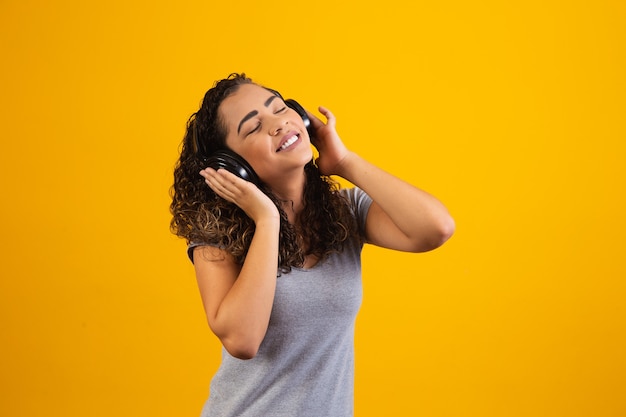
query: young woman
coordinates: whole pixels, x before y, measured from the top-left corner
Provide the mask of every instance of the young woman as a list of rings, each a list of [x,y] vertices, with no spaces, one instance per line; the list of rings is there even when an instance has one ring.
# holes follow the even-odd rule
[[[318,107],[326,123],[309,113],[302,115],[287,104],[277,92],[254,83],[243,74],[233,74],[207,91],[200,109],[190,117],[174,177],[171,231],[187,240],[209,326],[223,344],[222,364],[211,382],[210,395],[203,410],[203,416],[297,416],[328,417],[353,415],[353,339],[355,318],[361,302],[361,278],[360,255],[364,243],[402,251],[423,252],[439,247],[454,233],[454,222],[445,207],[433,196],[381,170],[345,147],[335,129],[335,116],[325,107]],[[250,182],[224,169],[206,168],[206,158],[225,148],[235,152],[249,164],[259,180]],[[356,185],[342,190],[329,176],[337,175]],[[312,143],[320,153],[313,161]],[[309,118],[311,136],[304,123]]]

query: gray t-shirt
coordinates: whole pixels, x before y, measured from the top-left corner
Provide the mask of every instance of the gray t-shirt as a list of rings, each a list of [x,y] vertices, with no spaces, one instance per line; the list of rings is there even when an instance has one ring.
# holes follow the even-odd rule
[[[202,417],[349,417],[353,415],[354,357],[354,328],[356,315],[360,307],[362,296],[360,255],[362,248],[361,241],[349,241],[343,252],[333,254],[310,269],[293,268],[291,272],[277,278],[277,286],[268,330],[256,356],[248,361],[232,357],[222,348],[222,362],[210,385],[210,395],[202,411]],[[362,231],[372,199],[358,188],[340,190],[348,198]]]

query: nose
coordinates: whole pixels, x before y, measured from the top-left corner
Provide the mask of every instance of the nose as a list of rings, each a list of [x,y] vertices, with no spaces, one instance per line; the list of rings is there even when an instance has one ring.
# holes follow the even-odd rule
[[[274,136],[282,132],[287,130],[288,123],[288,118],[283,115],[276,115],[276,116],[272,121],[270,125],[270,133],[273,137]]]

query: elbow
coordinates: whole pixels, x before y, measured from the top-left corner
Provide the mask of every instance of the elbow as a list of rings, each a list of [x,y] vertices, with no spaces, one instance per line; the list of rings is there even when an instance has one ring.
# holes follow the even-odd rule
[[[427,238],[416,244],[412,251],[413,252],[427,252],[440,247],[450,239],[454,233],[456,228],[455,222],[451,216],[448,216],[440,220],[436,223],[430,233],[429,233]]]
[[[247,360],[254,358],[257,354],[264,339],[267,330],[267,326],[263,327],[251,326],[229,326],[219,325],[216,320],[209,320],[209,324],[212,331],[219,339],[225,350],[233,357],[238,359]]]
[[[447,216],[447,218],[440,223],[439,228],[439,232],[440,242],[439,246],[443,245],[446,241],[450,239],[454,233],[456,229],[456,224],[454,220],[451,216]]]
[[[254,358],[258,352],[258,349],[235,348],[226,348],[227,352],[232,356],[235,358],[242,360],[249,360]]]
[[[222,343],[227,352],[232,356],[238,359],[245,360],[253,359],[257,355],[260,345],[261,344],[254,341],[238,340],[234,340],[222,339]]]

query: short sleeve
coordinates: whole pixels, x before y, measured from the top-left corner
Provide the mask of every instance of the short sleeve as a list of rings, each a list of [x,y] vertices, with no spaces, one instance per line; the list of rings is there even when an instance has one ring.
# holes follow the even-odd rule
[[[192,242],[188,244],[187,249],[187,254],[193,265],[194,262],[194,249],[199,246],[203,245],[202,243],[198,243]]]
[[[194,250],[196,247],[203,246],[210,246],[219,247],[218,245],[214,245],[200,242],[192,242],[188,244],[187,249],[187,254],[193,265],[194,261]]]
[[[344,197],[346,197],[355,215],[359,229],[360,234],[364,237],[365,231],[365,226],[368,212],[373,201],[370,196],[358,187],[344,188],[340,191]]]

